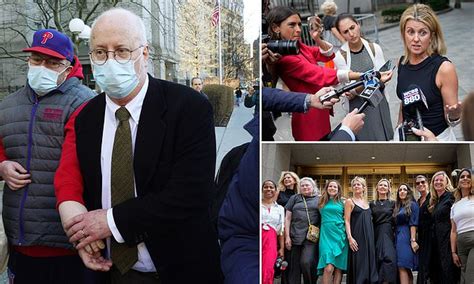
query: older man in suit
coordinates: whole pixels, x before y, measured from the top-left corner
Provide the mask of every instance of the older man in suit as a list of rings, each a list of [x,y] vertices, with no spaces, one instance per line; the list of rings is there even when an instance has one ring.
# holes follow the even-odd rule
[[[55,184],[59,210],[70,241],[75,243],[86,266],[96,270],[109,271],[113,283],[222,283],[217,238],[209,219],[208,208],[212,191],[215,160],[215,141],[212,108],[208,100],[190,88],[169,82],[156,79],[146,73],[149,54],[143,21],[131,12],[117,7],[101,14],[92,26],[90,43],[92,67],[96,83],[104,91],[76,113],[75,120],[69,125],[60,165],[56,175]],[[106,240],[107,248],[100,254],[100,240]]]

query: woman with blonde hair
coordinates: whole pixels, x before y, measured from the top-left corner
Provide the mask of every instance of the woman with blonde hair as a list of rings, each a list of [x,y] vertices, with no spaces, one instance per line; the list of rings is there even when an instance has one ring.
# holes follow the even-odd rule
[[[452,259],[455,265],[461,268],[461,284],[474,283],[474,200],[474,188],[472,185],[472,170],[465,168],[460,171],[458,186],[454,194],[456,202],[454,204],[451,209],[451,230],[450,239],[451,243]]]
[[[291,171],[282,171],[277,187],[279,192],[277,203],[284,207],[292,195],[299,193],[299,188],[300,180],[297,174]]]
[[[321,225],[319,247],[318,275],[323,275],[322,284],[336,283],[341,283],[342,279],[342,274],[347,268],[348,247],[344,224],[344,200],[342,196],[342,188],[340,184],[337,180],[328,180],[324,188],[319,203],[319,208],[321,215]]]
[[[394,243],[394,223],[393,214],[395,203],[391,198],[391,184],[389,180],[385,178],[381,178],[376,185],[376,197],[374,201],[370,202],[370,206],[372,213],[372,219],[374,227],[375,237],[375,254],[379,279],[379,283],[396,283],[397,275],[396,253]]]
[[[351,182],[353,197],[346,200],[344,208],[344,214],[346,233],[350,248],[347,283],[353,284],[366,283],[370,284],[374,283],[378,283],[378,277],[376,263],[374,243],[374,234],[372,221],[371,210],[364,195],[367,190],[367,184],[364,178],[356,176]]]
[[[433,281],[440,281],[440,283],[457,283],[459,276],[459,268],[454,264],[452,254],[451,246],[450,242],[451,224],[450,216],[451,208],[454,202],[454,197],[452,193],[453,189],[451,181],[448,175],[443,170],[435,173],[432,177],[430,185],[430,191],[431,195],[430,200],[430,204],[428,209],[431,213],[433,217],[432,244],[432,250],[430,268],[430,279]]]
[[[338,47],[345,42],[345,38],[341,35],[335,25],[337,10],[337,6],[335,2],[330,0],[328,0],[321,4],[320,9],[324,15],[322,19],[323,24],[324,28],[323,36],[324,40],[330,43],[334,46]]]
[[[291,171],[282,171],[277,187],[279,194],[278,193],[277,203],[282,206],[285,207],[291,197],[300,192],[300,179],[297,174]],[[282,284],[289,284],[289,273],[288,275],[289,267],[287,270],[283,271],[281,276]],[[291,264],[291,252],[285,246],[284,252],[284,256],[288,263]]]
[[[445,141],[456,141],[451,125],[456,126],[461,121],[461,108],[458,99],[458,79],[454,65],[447,58],[443,56],[446,52],[446,47],[440,23],[435,13],[428,5],[420,4],[414,4],[406,9],[400,18],[400,30],[404,45],[404,54],[400,59],[398,69],[397,95],[402,102],[405,95],[416,87],[426,98],[427,108],[420,110],[423,126],[432,131],[438,140]],[[398,122],[400,127],[404,121],[415,116],[403,108],[401,103]]]

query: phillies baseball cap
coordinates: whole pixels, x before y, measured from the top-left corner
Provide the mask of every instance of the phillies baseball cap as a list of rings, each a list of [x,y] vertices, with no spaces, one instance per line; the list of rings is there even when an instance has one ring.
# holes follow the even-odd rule
[[[26,52],[36,52],[47,55],[57,58],[61,59],[65,59],[72,62],[74,54],[72,41],[68,36],[56,30],[52,29],[42,29],[44,30],[39,30],[34,33],[32,46],[30,48],[26,48],[21,51]]]

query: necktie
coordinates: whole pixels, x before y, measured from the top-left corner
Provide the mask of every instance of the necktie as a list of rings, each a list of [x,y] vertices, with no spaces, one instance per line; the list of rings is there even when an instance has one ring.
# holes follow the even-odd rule
[[[135,197],[134,190],[133,154],[131,134],[129,122],[130,114],[125,107],[121,107],[116,111],[115,115],[119,122],[115,135],[112,155],[111,172],[111,195],[112,207],[127,200]],[[118,243],[112,237],[111,244],[111,257],[113,262],[123,275],[138,261],[137,247],[128,247],[127,245]]]

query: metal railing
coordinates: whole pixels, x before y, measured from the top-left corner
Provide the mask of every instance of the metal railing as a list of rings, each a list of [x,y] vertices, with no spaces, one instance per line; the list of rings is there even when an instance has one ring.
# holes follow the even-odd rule
[[[379,43],[378,26],[377,18],[375,14],[352,14],[360,24],[361,29],[361,33],[364,38],[372,42]],[[307,45],[315,45],[315,41],[311,38],[307,22],[302,24],[302,33],[301,38],[303,43]],[[301,20],[306,21],[306,18]]]

